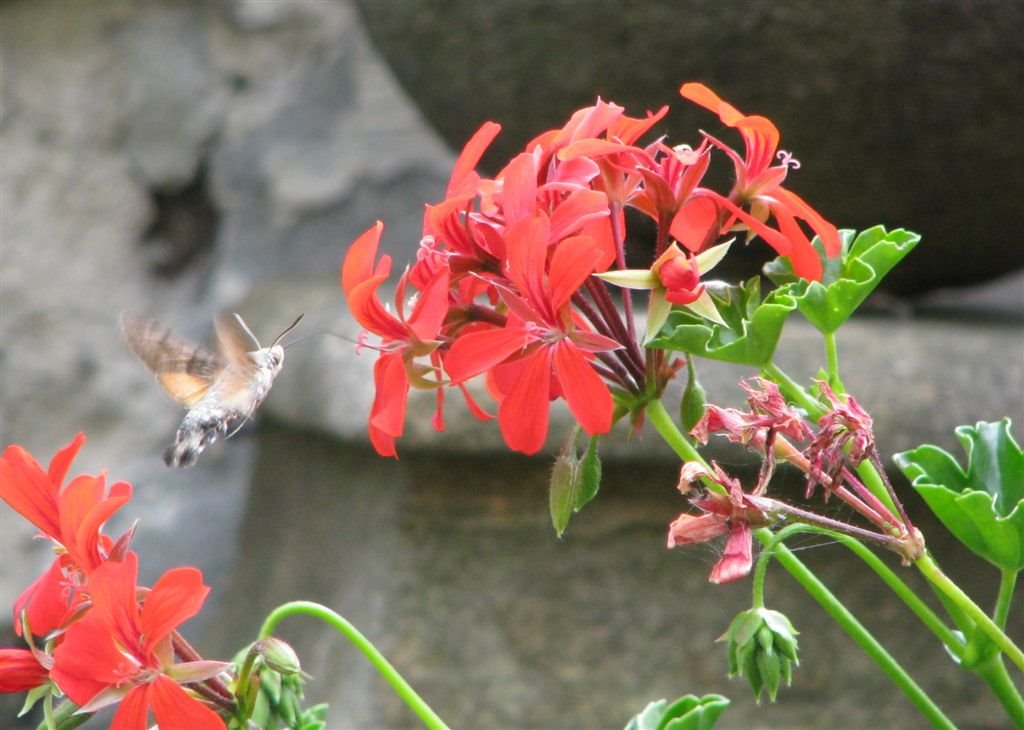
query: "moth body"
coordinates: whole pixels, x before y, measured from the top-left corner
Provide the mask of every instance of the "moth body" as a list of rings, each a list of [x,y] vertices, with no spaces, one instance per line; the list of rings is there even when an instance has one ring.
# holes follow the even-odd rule
[[[284,348],[279,344],[282,337],[297,325],[302,315],[268,347],[262,348],[238,314],[234,317],[257,348],[249,351],[249,343],[228,318],[217,318],[216,325],[221,355],[179,338],[167,328],[152,320],[139,319],[127,314],[122,316],[122,328],[132,350],[152,370],[167,393],[188,409],[177,431],[175,442],[164,453],[164,462],[173,467],[191,467],[205,448],[219,438],[231,435],[247,421],[267,396],[283,364]]]

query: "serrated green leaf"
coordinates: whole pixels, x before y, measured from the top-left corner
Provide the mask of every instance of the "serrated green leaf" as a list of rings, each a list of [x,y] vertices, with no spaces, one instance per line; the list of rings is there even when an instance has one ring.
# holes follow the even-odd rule
[[[831,259],[825,258],[821,241],[815,237],[814,244],[823,263],[824,271],[822,282],[812,282],[796,278],[787,259],[778,258],[764,267],[765,274],[780,287],[776,292],[793,297],[802,315],[822,333],[834,333],[853,313],[879,284],[887,273],[915,247],[920,240],[920,235],[901,229],[886,232],[883,227],[877,226],[860,233],[855,239],[851,230],[840,231],[842,246],[841,255]]]
[[[649,341],[648,347],[686,352],[707,358],[759,367],[767,365],[774,353],[786,319],[796,307],[796,299],[774,292],[763,303],[760,298],[759,281],[755,278],[740,286],[723,287],[710,293],[725,324],[713,323],[686,310],[675,310],[669,315],[664,334]]]
[[[600,437],[595,435],[590,438],[587,450],[580,462],[578,467],[579,483],[573,507],[574,512],[578,512],[595,497],[598,492],[602,476],[602,464],[597,449]]]
[[[956,433],[967,456],[967,468],[962,468],[952,455],[932,444],[895,455],[894,460],[942,523],[969,549],[1002,570],[1019,571],[1024,568],[1024,454],[1010,434],[1010,418],[996,422],[980,422],[973,427],[963,426],[957,428]]]

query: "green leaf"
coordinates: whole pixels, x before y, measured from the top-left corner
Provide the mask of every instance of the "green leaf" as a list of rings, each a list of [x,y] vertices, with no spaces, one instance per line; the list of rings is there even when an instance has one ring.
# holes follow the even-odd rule
[[[1010,433],[1010,418],[996,422],[980,422],[974,426],[958,426],[956,433],[967,456],[967,466],[963,469],[952,455],[932,444],[894,455],[896,463],[940,520],[965,546],[1001,570],[1020,571],[1024,566],[1024,454]]]
[[[677,309],[670,313],[664,334],[648,342],[648,347],[686,352],[713,359],[758,367],[766,366],[774,353],[786,319],[797,306],[794,297],[774,292],[762,303],[760,293],[760,280],[756,277],[739,286],[720,286],[713,291],[709,285],[708,290],[725,325],[712,322],[689,311]]]
[[[841,255],[831,259],[825,258],[821,241],[815,237],[814,244],[822,260],[824,269],[822,282],[812,282],[796,277],[788,260],[781,257],[764,266],[764,273],[780,287],[775,293],[794,297],[800,311],[809,322],[824,334],[835,332],[853,313],[878,285],[887,273],[920,242],[920,235],[901,229],[888,232],[882,227],[877,226],[860,233],[853,239],[854,231],[840,231],[842,246]]]
[[[650,703],[626,725],[626,730],[711,730],[724,710],[729,706],[730,702],[725,696],[710,694],[700,698],[693,695],[687,695],[670,704],[664,699]]]

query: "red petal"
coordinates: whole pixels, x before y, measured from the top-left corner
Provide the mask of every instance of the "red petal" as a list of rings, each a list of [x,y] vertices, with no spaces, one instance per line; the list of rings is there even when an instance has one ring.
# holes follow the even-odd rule
[[[54,666],[51,671],[51,677],[61,690],[80,706],[84,705],[109,686],[116,685],[126,678],[125,671],[138,666],[138,662],[134,663],[119,650],[109,629],[102,620],[93,617],[91,613],[71,624],[63,636],[63,640],[54,651]]]
[[[63,571],[61,558],[56,558],[48,569],[35,580],[14,602],[14,616],[16,633],[20,636],[22,632],[21,612],[25,611],[30,631],[37,636],[44,636],[60,626],[70,607],[68,582]]]
[[[509,447],[526,454],[536,453],[543,445],[548,429],[548,417],[551,371],[549,347],[541,347],[528,359],[526,368],[500,404],[498,416],[503,436]]]
[[[550,265],[548,287],[548,295],[553,309],[557,311],[578,291],[594,271],[602,256],[601,252],[589,236],[577,236],[562,240],[556,247]]]
[[[202,583],[202,574],[198,569],[191,567],[180,567],[166,571],[156,582],[146,598],[141,613],[141,627],[145,642],[144,649],[148,654],[154,646],[170,634],[172,630],[198,613],[211,589]]]
[[[92,572],[85,587],[93,602],[93,607],[88,616],[106,623],[109,629],[126,650],[133,651],[137,649],[141,630],[136,596],[138,561],[136,553],[129,552],[121,562],[106,561]]]
[[[57,504],[59,485],[52,482],[39,464],[25,449],[18,445],[10,445],[0,456],[0,497],[16,511],[37,527],[46,535],[54,539],[59,539],[60,531],[59,512]]]
[[[59,450],[51,460],[48,471],[48,477],[54,485],[60,485],[63,483],[71,463],[77,455],[80,449],[86,440],[84,433],[79,432],[68,445]]]
[[[164,676],[160,676],[147,687],[148,701],[152,707],[158,725],[161,730],[224,730],[226,724],[216,713],[193,697],[172,680]]]
[[[522,153],[516,157],[507,165],[502,174],[503,182],[502,207],[506,222],[509,226],[522,219],[532,216],[536,208],[537,182],[536,160],[531,153]]]
[[[814,232],[821,238],[826,255],[830,258],[840,255],[841,250],[841,241],[836,227],[826,220],[801,198],[796,194],[782,188],[776,188],[772,193],[793,215],[806,221]]]
[[[341,275],[342,288],[347,296],[354,287],[372,276],[374,272],[373,264],[383,229],[383,224],[380,220],[373,226],[358,237],[350,246],[342,264]],[[385,278],[389,271],[384,271]],[[385,257],[388,261],[390,266],[390,260]]]
[[[0,648],[0,693],[22,692],[40,686],[48,680],[48,671],[39,662],[35,654],[31,650],[16,648]]]
[[[381,354],[374,367],[375,399],[371,408],[370,423],[372,428],[378,429],[392,437],[400,437],[403,431],[407,399],[410,386],[403,358],[400,353]]]
[[[524,349],[533,340],[524,328],[511,326],[503,328],[479,331],[461,335],[456,338],[444,360],[445,369],[454,384],[459,384],[491,368]]]
[[[718,584],[732,581],[748,575],[752,566],[752,538],[749,524],[744,521],[733,521],[730,535],[726,543],[723,556],[714,567],[709,577],[710,582]]]
[[[420,293],[417,299],[412,313],[408,319],[407,323],[417,338],[421,341],[429,341],[436,338],[449,308],[448,290],[449,286],[449,272],[443,269],[432,279]]]
[[[111,723],[110,730],[146,730],[149,725],[148,721],[149,699],[148,685],[141,685],[132,688],[122,700]],[[184,730],[185,726],[180,726],[181,730]]]
[[[706,196],[692,197],[678,210],[672,221],[670,228],[670,235],[691,252],[699,253],[706,242],[717,237],[718,217],[719,207],[712,198]]]
[[[583,225],[592,220],[609,216],[609,203],[605,193],[594,190],[579,190],[572,193],[552,212],[550,223],[549,240],[557,241],[572,233],[579,231]]]
[[[510,225],[506,233],[506,260],[505,273],[518,289],[520,294],[526,297],[534,307],[542,307],[548,300],[544,285],[544,277],[550,229],[548,217],[544,214],[539,212]]]
[[[476,191],[465,189],[476,185],[470,177],[475,175],[474,171],[484,153],[501,129],[501,124],[489,121],[483,124],[466,144],[455,163],[446,191],[446,197]]]
[[[607,386],[573,342],[563,339],[554,345],[553,362],[554,370],[568,406],[582,428],[590,435],[607,433],[612,424],[613,402]]]

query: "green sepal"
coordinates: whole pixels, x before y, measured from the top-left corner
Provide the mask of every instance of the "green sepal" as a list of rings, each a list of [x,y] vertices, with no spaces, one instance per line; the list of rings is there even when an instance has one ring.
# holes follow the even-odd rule
[[[707,393],[700,383],[696,373],[692,358],[688,358],[687,366],[688,376],[680,406],[680,417],[684,433],[689,434],[705,414],[707,401]]]
[[[710,694],[699,698],[694,695],[687,695],[671,703],[664,699],[649,703],[642,712],[632,718],[626,726],[625,730],[711,730],[724,710],[729,706],[730,700],[722,695]]]
[[[685,352],[717,360],[758,367],[766,366],[774,353],[786,319],[797,306],[796,300],[784,293],[774,292],[762,302],[759,277],[755,277],[740,285],[708,286],[707,290],[725,324],[714,323],[690,311],[677,309],[670,312],[663,334],[647,343],[647,347]]]
[[[590,438],[587,449],[579,465],[579,478],[580,482],[573,508],[574,512],[578,512],[597,495],[602,477],[602,466],[598,450],[599,436],[595,435]]]
[[[574,448],[570,451],[563,451],[557,458],[552,469],[549,491],[549,507],[552,523],[558,537],[562,538],[571,518],[576,497],[575,492],[579,484],[578,475],[578,460]]]
[[[1024,568],[1024,454],[1010,433],[1010,418],[995,422],[980,422],[973,426],[959,426],[955,432],[967,456],[967,468],[963,469],[952,455],[935,445],[926,445],[894,455],[894,460],[942,523],[970,550],[1000,569],[1017,572]]]
[[[833,333],[845,322],[879,284],[886,274],[916,246],[920,239],[918,234],[901,229],[888,232],[880,225],[862,232],[854,238],[854,232],[849,230],[839,231],[842,244],[841,255],[830,259],[826,257],[820,239],[815,238],[813,244],[822,260],[823,276],[819,283],[797,278],[788,259],[780,257],[765,265],[764,274],[780,287],[775,293],[788,295],[794,298],[801,313],[812,325],[825,334]]]

